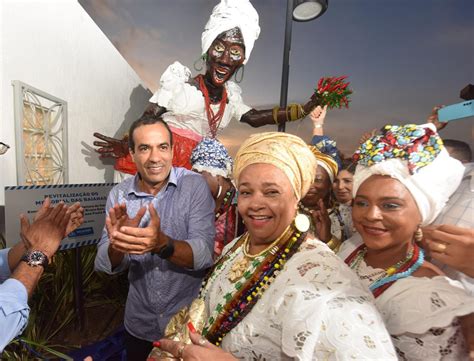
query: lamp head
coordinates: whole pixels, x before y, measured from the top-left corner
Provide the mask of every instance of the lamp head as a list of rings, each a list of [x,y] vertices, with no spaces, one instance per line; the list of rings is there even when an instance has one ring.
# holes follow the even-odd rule
[[[309,21],[315,19],[323,14],[327,10],[328,6],[328,0],[295,0],[293,10],[293,20],[301,22]]]

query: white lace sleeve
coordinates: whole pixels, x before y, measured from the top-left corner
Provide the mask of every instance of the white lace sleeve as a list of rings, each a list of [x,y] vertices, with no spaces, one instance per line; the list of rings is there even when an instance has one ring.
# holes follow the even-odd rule
[[[376,303],[386,323],[387,328],[392,336],[396,350],[401,360],[463,360],[468,358],[464,339],[460,329],[458,317],[474,312],[474,299],[468,295],[460,283],[443,276],[437,276],[432,278],[420,277],[410,277],[398,281],[389,288],[377,299]]]
[[[176,61],[168,67],[162,75],[160,79],[159,88],[148,101],[155,103],[168,109],[172,107],[175,100],[176,95],[183,91],[183,88],[191,76],[191,70],[177,61]]]
[[[229,103],[233,108],[233,116],[236,120],[240,121],[242,115],[253,109],[247,105],[243,102],[242,95],[242,91],[239,85],[232,81],[228,81],[226,84],[229,99]]]
[[[282,350],[289,357],[296,360],[312,360],[316,359],[333,360],[396,360],[395,352],[390,337],[374,304],[372,295],[362,286],[357,277],[337,256],[324,245],[319,242],[318,250],[311,252],[312,256],[304,261],[300,258],[310,255],[307,251],[297,255],[295,261],[299,263],[292,274],[298,276],[288,280],[280,305],[276,305],[278,312],[278,318],[282,320]]]
[[[444,276],[437,276],[432,278],[420,277],[408,277],[398,281],[389,288],[378,298],[376,303],[385,321],[387,328],[392,335],[397,335],[408,332],[421,334],[433,327],[445,327],[451,324],[455,317],[466,315],[474,312],[474,299],[468,295],[461,284]]]
[[[343,261],[358,247],[363,243],[362,239],[359,233],[354,233],[350,238],[343,242],[337,253],[337,254]]]

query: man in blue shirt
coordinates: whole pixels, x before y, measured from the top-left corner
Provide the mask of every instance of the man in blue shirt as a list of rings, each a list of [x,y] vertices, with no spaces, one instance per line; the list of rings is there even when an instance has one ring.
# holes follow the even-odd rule
[[[10,248],[0,250],[0,299],[0,354],[11,340],[25,330],[29,314],[28,299],[32,294],[45,268],[57,250],[62,239],[83,222],[83,210],[78,203],[68,208],[61,202],[52,209],[50,199],[47,198],[36,215],[34,222],[30,226],[26,217],[22,214],[21,221],[21,233],[22,241]]]
[[[145,360],[152,347],[152,341],[160,339],[170,318],[197,296],[205,270],[213,264],[212,254],[215,231],[214,220],[214,201],[206,182],[201,175],[182,168],[172,167],[172,135],[168,126],[162,119],[151,116],[143,116],[132,124],[129,133],[129,148],[138,171],[137,175],[122,182],[112,189],[107,200],[107,217],[95,262],[96,270],[112,274],[128,270],[130,285],[126,306],[124,321],[127,334],[125,344],[129,360]]]

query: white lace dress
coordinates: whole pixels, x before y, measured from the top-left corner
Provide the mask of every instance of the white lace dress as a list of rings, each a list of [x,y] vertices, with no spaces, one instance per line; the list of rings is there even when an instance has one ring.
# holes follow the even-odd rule
[[[306,240],[296,254],[287,262],[282,270],[251,311],[222,341],[222,347],[241,360],[266,360],[270,361],[289,360],[396,360],[395,352],[389,335],[373,303],[373,297],[361,284],[356,275],[322,242],[315,240]],[[225,303],[224,295],[233,289],[235,285],[227,279],[232,265],[244,257],[240,247],[235,252],[235,257],[231,257],[232,261],[226,262],[218,275],[211,280],[210,290],[205,299],[208,312],[212,315],[218,303]],[[226,247],[225,251],[232,248],[233,242]]]
[[[468,295],[462,284],[443,276],[437,276],[432,278],[422,277],[409,277],[397,281],[377,298],[375,303],[383,318],[388,331],[391,335],[399,360],[422,361],[432,361],[439,360],[448,361],[469,360],[468,353],[463,335],[462,335],[458,317],[474,312],[474,298]],[[362,279],[363,283],[368,287],[382,270],[373,268],[367,265],[362,261],[358,270],[358,274]],[[358,235],[342,245],[338,255],[344,259],[362,242]]]

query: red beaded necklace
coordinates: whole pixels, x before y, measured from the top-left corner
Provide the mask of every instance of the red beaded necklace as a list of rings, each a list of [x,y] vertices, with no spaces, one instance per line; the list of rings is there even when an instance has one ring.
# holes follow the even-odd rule
[[[390,276],[395,275],[400,275],[411,269],[418,261],[420,256],[420,249],[416,242],[413,246],[413,252],[409,252],[406,258],[395,265],[392,266],[387,269],[393,268],[393,272],[390,272]],[[358,247],[345,259],[345,263],[351,267],[353,262],[359,254],[367,249],[365,244],[363,244]],[[387,283],[381,285],[372,290],[372,292],[375,298],[379,296],[387,289],[392,285],[393,285],[396,280],[394,280]]]
[[[225,87],[223,87],[222,97],[219,103],[219,111],[215,114],[211,107],[211,103],[208,90],[205,84],[204,78],[202,74],[199,74],[196,78],[197,82],[198,80],[199,87],[204,96],[206,112],[211,135],[212,138],[215,138],[224,113],[227,102],[227,92]]]

